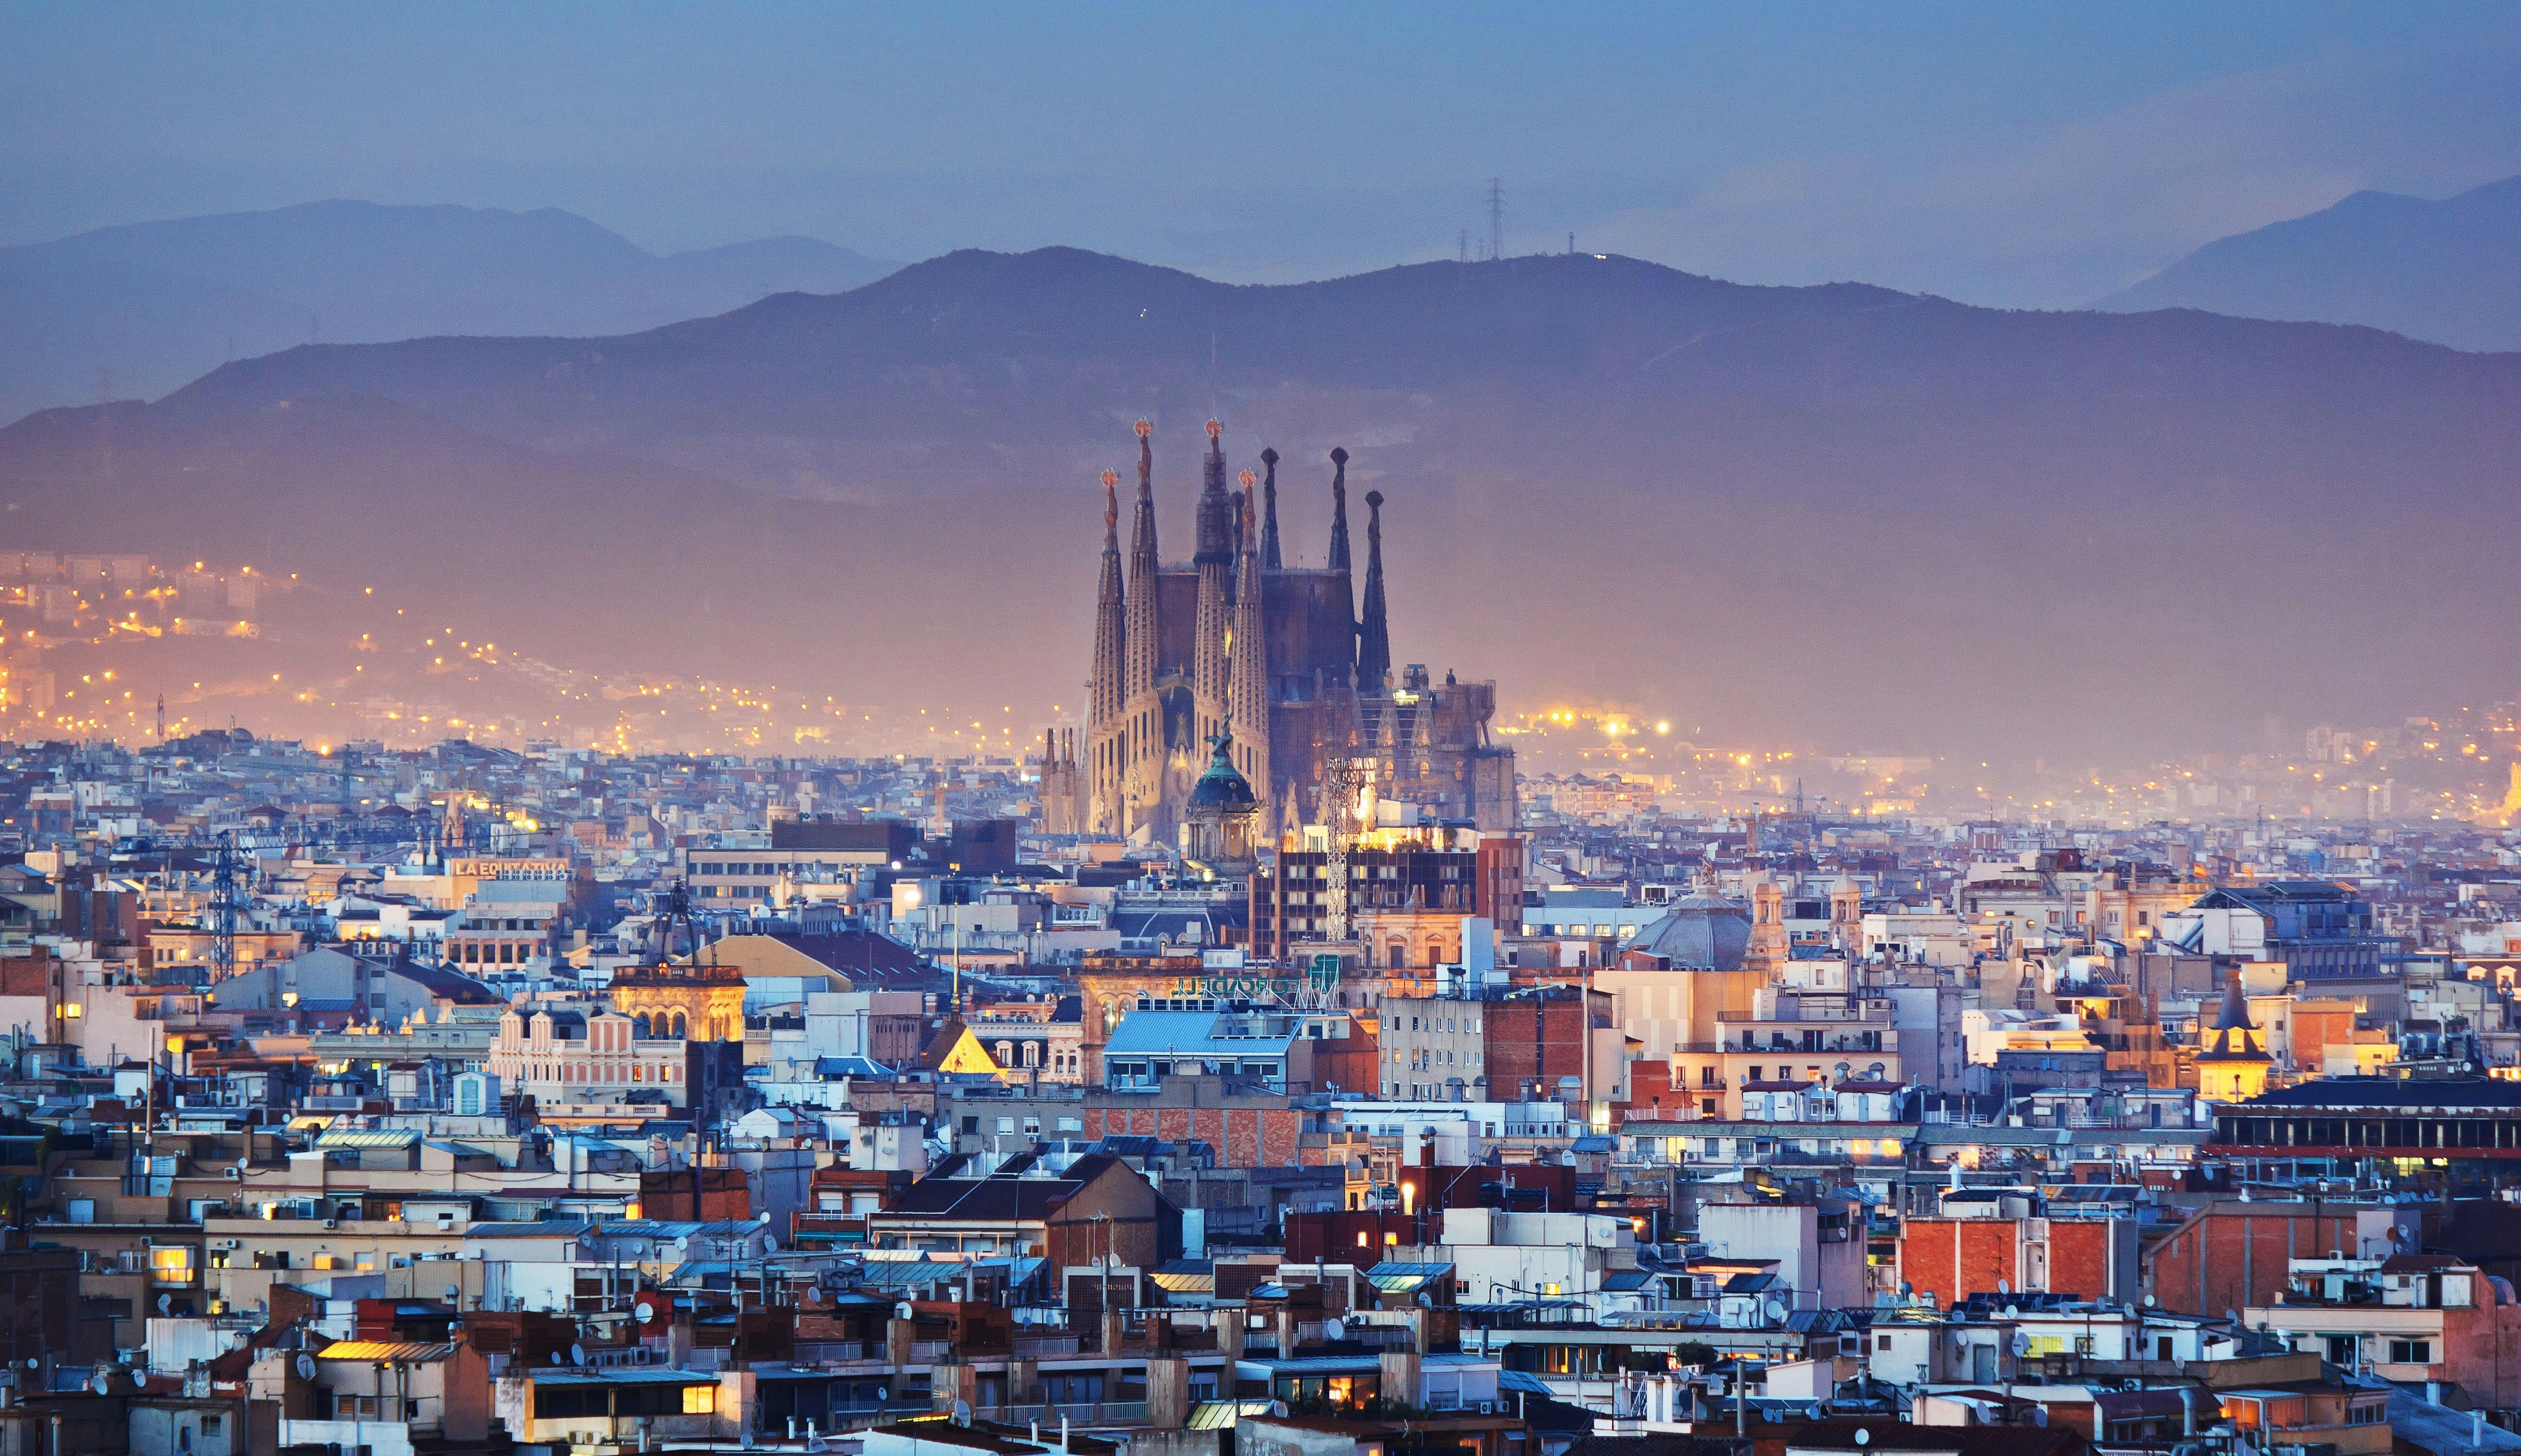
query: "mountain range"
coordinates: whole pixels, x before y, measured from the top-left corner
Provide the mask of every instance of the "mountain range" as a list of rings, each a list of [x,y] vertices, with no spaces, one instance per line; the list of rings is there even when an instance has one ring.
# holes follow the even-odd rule
[[[309,341],[370,341],[443,335],[598,335],[627,332],[730,309],[786,290],[843,293],[896,267],[810,238],[781,237],[659,257],[582,217],[556,209],[520,211],[333,201],[282,208],[110,227],[52,242],[0,250],[0,418],[13,419],[30,409],[96,399],[101,369],[115,397],[156,396],[233,359]]]
[[[2521,350],[2521,175],[2437,202],[2372,191],[2357,192],[2326,209],[2214,242],[2142,282],[2096,301],[2094,308],[2125,312],[2178,307],[2255,318],[2362,324],[2470,350]]]
[[[2188,311],[2011,313],[1860,286],[1753,289],[1611,255],[1416,265],[1304,286],[1233,287],[1105,255],[949,253],[840,296],[779,295],[720,315],[608,339],[462,338],[300,346],[225,365],[159,402],[45,411],[0,432],[0,485],[13,534],[65,549],[180,550],[425,592],[434,617],[572,667],[696,673],[940,713],[1075,705],[1086,663],[1105,466],[1129,471],[1132,420],[1152,419],[1167,555],[1185,556],[1204,420],[1219,418],[1232,470],[1274,445],[1290,562],[1322,560],[1329,448],[1350,449],[1352,492],[1381,489],[1397,660],[1499,679],[1509,704],[1606,698],[1673,718],[1680,732],[1763,734],[1856,749],[2081,761],[2258,741],[2263,722],[2376,721],[2458,684],[2508,694],[2521,443],[2521,356],[2464,353],[2372,329],[2243,320]]]

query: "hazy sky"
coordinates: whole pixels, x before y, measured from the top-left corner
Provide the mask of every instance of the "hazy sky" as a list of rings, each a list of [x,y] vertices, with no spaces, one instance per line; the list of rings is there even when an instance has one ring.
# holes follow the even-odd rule
[[[2216,237],[2317,208],[2361,187],[2442,197],[2521,169],[2521,5],[2375,4],[1734,6],[1519,4],[1255,6],[1135,5],[132,5],[48,2],[0,8],[0,244],[115,223],[340,197],[577,210],[659,250],[800,232],[900,259],[966,246],[1077,244],[1245,281],[1314,277],[1454,252],[1460,228],[1482,232],[1485,180],[1504,178],[1510,251],[1578,244],[1754,283],[1856,279],[2001,305],[2086,302]]]

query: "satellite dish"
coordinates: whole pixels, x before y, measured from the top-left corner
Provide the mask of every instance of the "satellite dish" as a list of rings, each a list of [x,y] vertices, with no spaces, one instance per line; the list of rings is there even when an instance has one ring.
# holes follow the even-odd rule
[[[2035,1407],[2032,1417],[2032,1424],[2038,1428],[2045,1428],[2049,1423],[2049,1415],[2045,1405]]]
[[[300,1378],[311,1381],[316,1374],[316,1362],[310,1353],[300,1351],[297,1356],[296,1367]]]
[[[170,1313],[172,1301],[171,1295],[162,1292],[156,1300],[156,1306],[160,1314],[164,1315]]]
[[[1999,1278],[1996,1282],[1995,1292],[2000,1297],[2010,1293],[2010,1287],[2006,1280]]]
[[[1324,1321],[1324,1333],[1327,1340],[1335,1342],[1347,1338],[1344,1323],[1341,1319],[1335,1317]]]
[[[562,1362],[562,1354],[559,1350],[555,1349],[550,1352],[549,1357],[550,1363],[554,1366],[559,1366]]]
[[[1765,1309],[1768,1319],[1773,1322],[1782,1321],[1788,1312],[1786,1307],[1782,1301],[1773,1298],[1766,1301]]]
[[[573,1342],[570,1350],[571,1363],[581,1367],[586,1364],[586,1354],[582,1344]]]
[[[99,1371],[91,1378],[91,1389],[98,1395],[108,1394],[110,1390],[110,1378],[105,1372]]]
[[[2018,1304],[2008,1303],[2002,1311],[2004,1316],[2009,1319],[2018,1318],[2021,1312]]]
[[[2011,1352],[2017,1357],[2027,1354],[2032,1346],[2031,1339],[2027,1334],[2017,1331],[2012,1338],[2010,1344]]]
[[[640,1302],[634,1306],[634,1316],[638,1323],[645,1325],[653,1322],[656,1312],[655,1307],[652,1303]]]
[[[455,1284],[449,1284],[444,1287],[443,1294],[444,1298],[450,1303],[458,1302],[461,1297],[461,1291],[459,1286]]]
[[[2158,1301],[2155,1296],[2151,1294],[2147,1294],[2143,1298],[2142,1303],[2145,1308],[2152,1308],[2156,1306]]]
[[[2223,1313],[2223,1317],[2226,1322],[2238,1323],[2238,1316],[2236,1311],[2227,1307]]]
[[[914,1312],[908,1301],[898,1302],[894,1316],[897,1319],[908,1320],[914,1318]]]
[[[890,1398],[890,1394],[889,1386],[880,1385],[877,1391],[877,1395],[880,1402]]]
[[[1858,1428],[1854,1434],[1854,1442],[1860,1447],[1869,1445],[1870,1437],[1868,1429]]]
[[[954,1424],[968,1427],[972,1418],[972,1408],[968,1401],[957,1399],[952,1406],[952,1419]]]
[[[1806,1416],[1808,1420],[1817,1422],[1824,1418],[1823,1408],[1817,1403],[1807,1406]]]

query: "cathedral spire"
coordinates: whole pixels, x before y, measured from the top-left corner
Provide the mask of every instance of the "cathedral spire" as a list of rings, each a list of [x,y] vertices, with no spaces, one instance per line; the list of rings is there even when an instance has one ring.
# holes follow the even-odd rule
[[[1265,577],[1260,566],[1260,531],[1254,526],[1252,493],[1248,488],[1241,497],[1243,552],[1238,563],[1239,577],[1229,648],[1228,729],[1235,765],[1257,790],[1265,816],[1271,780]]]
[[[1346,571],[1352,569],[1348,524],[1345,469],[1349,456],[1344,448],[1336,447],[1329,453],[1336,470],[1332,486],[1334,509],[1327,566],[1330,569]]]
[[[1264,469],[1264,479],[1262,487],[1263,508],[1260,530],[1260,566],[1263,570],[1277,570],[1282,569],[1277,513],[1277,491],[1274,470],[1279,458],[1274,448],[1264,448],[1260,456]]]
[[[1380,508],[1384,499],[1380,491],[1369,491],[1364,498],[1369,509],[1368,555],[1356,666],[1356,686],[1361,693],[1382,690],[1391,665],[1381,546]]]
[[[1211,438],[1211,449],[1203,464],[1203,488],[1197,505],[1195,565],[1215,561],[1230,563],[1233,555],[1234,511],[1226,489],[1225,465],[1221,448],[1221,423],[1213,419],[1206,425]]]
[[[1197,512],[1196,587],[1191,684],[1193,715],[1191,742],[1204,741],[1225,731],[1230,676],[1228,642],[1231,633],[1234,562],[1235,506],[1227,494],[1220,423],[1212,419],[1207,426],[1211,441]]]
[[[1137,498],[1125,593],[1125,629],[1123,697],[1123,704],[1154,693],[1160,638],[1160,564],[1155,508],[1152,496],[1151,424],[1142,420],[1135,426],[1140,441]]]
[[[1097,599],[1094,653],[1088,707],[1089,729],[1119,716],[1123,705],[1126,632],[1123,570],[1118,529],[1119,508],[1117,497],[1118,473],[1107,469],[1100,477],[1106,492],[1105,538],[1102,549]]]

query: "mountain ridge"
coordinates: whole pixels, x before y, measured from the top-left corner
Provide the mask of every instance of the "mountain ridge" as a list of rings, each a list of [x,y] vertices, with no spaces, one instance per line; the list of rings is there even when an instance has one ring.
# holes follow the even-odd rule
[[[231,357],[258,355],[313,339],[372,341],[446,333],[576,335],[645,327],[719,311],[788,288],[847,289],[877,278],[894,266],[812,239],[767,239],[660,256],[564,208],[511,210],[439,205],[405,206],[333,199],[282,208],[126,224],[0,250],[0,415],[91,397],[98,369],[111,370],[117,393],[149,396],[171,389]]]
[[[2152,276],[2093,302],[2094,310],[2125,312],[2178,306],[2258,319],[2365,325],[2470,351],[2521,351],[2521,176],[2510,177],[2438,201],[2361,190],[2321,210],[2210,243]]]
[[[1347,446],[1352,489],[1382,489],[1397,660],[1499,678],[1511,704],[1617,697],[1710,730],[1778,735],[1852,724],[1865,742],[1948,745],[1989,757],[2027,743],[2053,758],[2257,740],[2261,723],[2387,714],[2497,662],[2521,591],[2500,565],[2521,542],[2521,356],[2467,353],[2368,329],[2188,313],[2005,312],[1853,285],[1764,290],[1591,254],[1416,265],[1307,285],[1231,286],[1094,253],[949,253],[844,295],[777,295],[725,314],[608,339],[446,339],[300,348],[229,365],[115,420],[114,509],[100,515],[93,410],[57,411],[0,432],[0,474],[27,539],[96,550],[139,532],[226,534],[257,490],[289,505],[256,517],[271,549],[310,561],[430,522],[465,581],[463,541],[497,539],[501,573],[569,583],[568,606],[479,624],[505,643],[552,632],[610,661],[658,653],[661,670],[705,671],[986,713],[1013,697],[1073,704],[1084,661],[1105,467],[1130,469],[1133,420],[1153,419],[1164,541],[1181,546],[1209,417],[1222,418],[1230,469],[1274,445],[1289,561],[1319,561],[1327,531],[1327,450]]]

